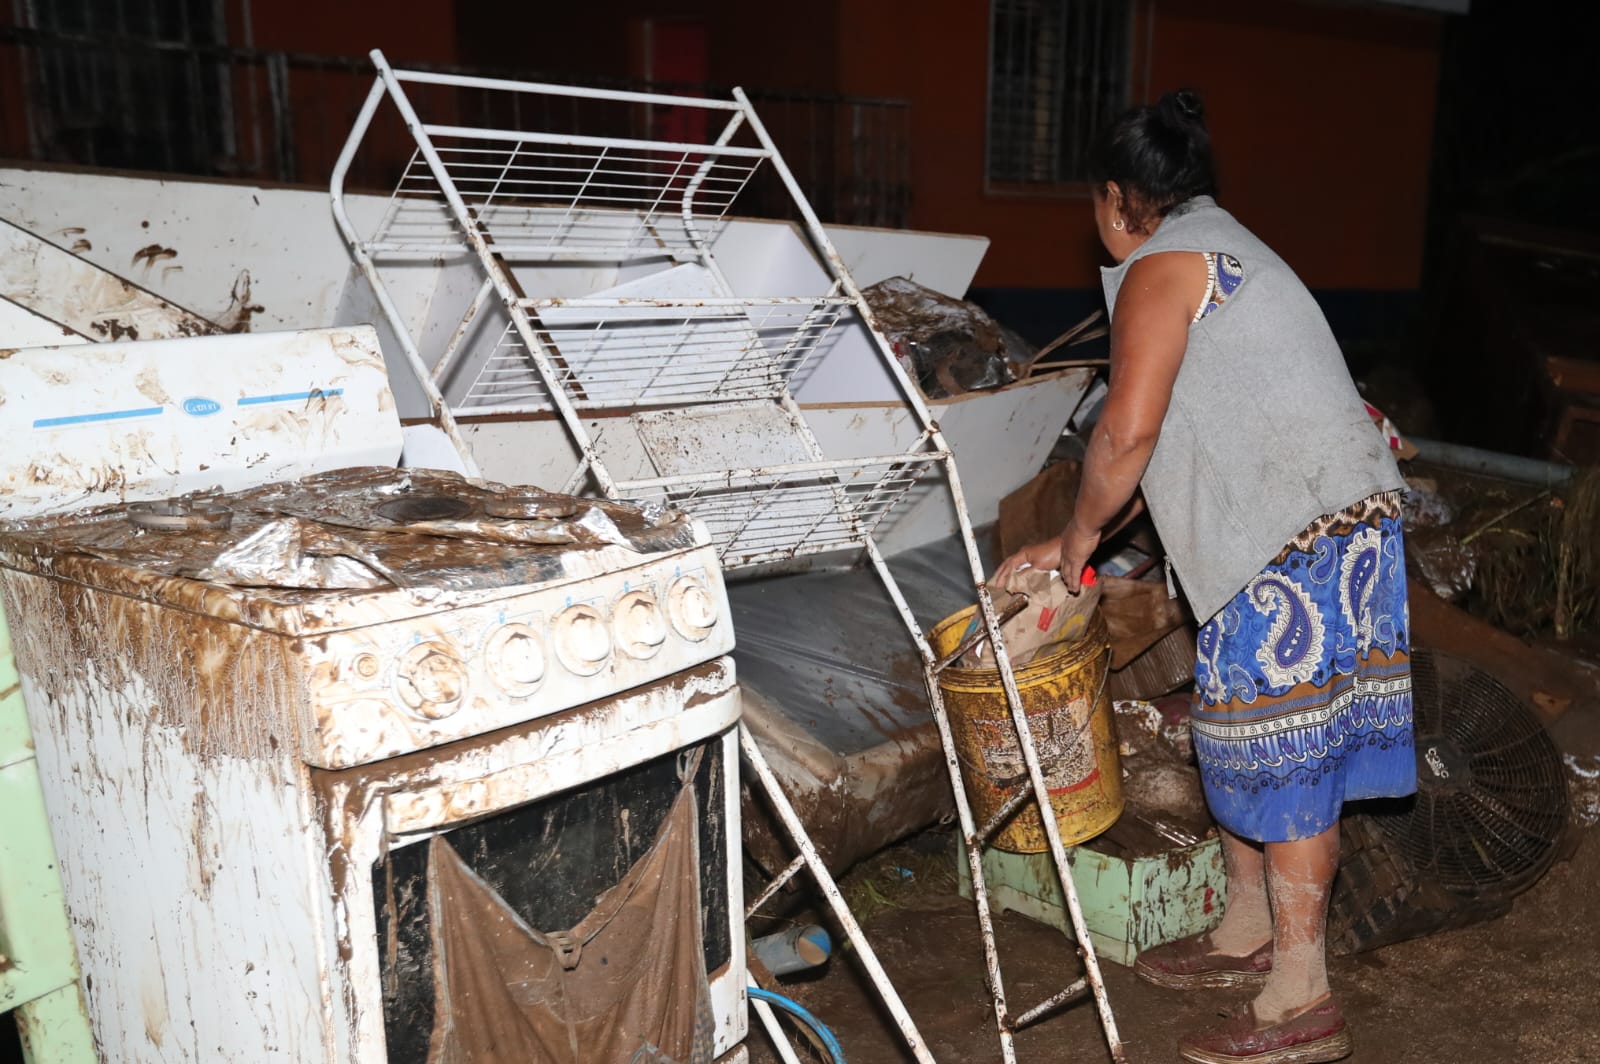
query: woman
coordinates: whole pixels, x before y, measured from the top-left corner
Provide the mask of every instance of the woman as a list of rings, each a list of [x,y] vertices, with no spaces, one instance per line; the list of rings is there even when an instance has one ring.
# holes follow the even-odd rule
[[[1179,1043],[1183,1058],[1198,1062],[1333,1062],[1351,1053],[1351,1035],[1328,986],[1325,959],[1326,912],[1339,852],[1338,823],[1342,802],[1414,792],[1408,622],[1397,466],[1361,403],[1318,305],[1286,264],[1215,203],[1212,156],[1199,98],[1184,91],[1125,114],[1109,130],[1097,152],[1094,209],[1101,240],[1118,265],[1103,272],[1112,331],[1110,390],[1091,435],[1073,515],[1059,538],[1027,547],[1001,564],[995,582],[1026,566],[1060,569],[1071,587],[1108,530],[1147,505],[1194,615],[1201,619],[1191,728],[1208,803],[1221,829],[1228,884],[1227,912],[1216,929],[1144,952],[1135,964],[1142,978],[1173,989],[1259,985],[1259,996],[1219,1027],[1189,1035]]]

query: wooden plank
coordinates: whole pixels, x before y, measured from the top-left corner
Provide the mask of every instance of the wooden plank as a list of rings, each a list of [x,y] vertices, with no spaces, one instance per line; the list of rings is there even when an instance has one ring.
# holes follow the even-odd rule
[[[1414,642],[1470,662],[1505,685],[1513,694],[1530,704],[1548,724],[1575,706],[1600,710],[1600,670],[1550,647],[1533,646],[1445,601],[1420,581],[1412,581],[1409,592]]]
[[[1544,360],[1544,370],[1549,380],[1557,389],[1600,397],[1600,363],[1558,356],[1547,356]]]

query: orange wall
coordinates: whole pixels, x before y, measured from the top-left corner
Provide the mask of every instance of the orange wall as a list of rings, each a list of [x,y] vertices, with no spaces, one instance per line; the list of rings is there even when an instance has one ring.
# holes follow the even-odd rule
[[[1296,268],[1313,288],[1411,289],[1420,286],[1441,30],[1438,17],[1358,8],[1234,0],[1225,14],[1177,15],[1190,5],[1163,4],[1157,20],[1152,69],[1153,91],[1193,84],[1206,94],[1226,205]],[[1234,63],[1217,63],[1207,57],[1230,54]]]
[[[831,43],[835,35],[835,0],[766,0],[601,0],[567,3],[540,2],[496,5],[479,0],[461,0],[459,22],[461,63],[521,67],[549,74],[616,78],[641,76],[633,53],[634,35],[642,19],[679,20],[703,24],[706,35],[707,79],[718,86],[741,85],[752,89],[829,92],[836,81]]]
[[[1150,99],[1171,88],[1191,85],[1206,97],[1223,189],[1223,203],[1275,248],[1316,288],[1411,289],[1419,286],[1440,29],[1437,17],[1354,6],[1315,5],[1281,0],[1232,0],[1225,13],[1194,3],[1156,0],[1151,28],[1148,79]],[[1097,286],[1100,257],[1086,198],[1081,195],[1021,196],[985,192],[983,179],[989,5],[979,0],[925,0],[910,19],[895,0],[851,3],[839,29],[840,92],[901,97],[913,102],[913,227],[986,234],[993,242],[975,284],[988,287],[1088,288]],[[1136,76],[1136,97],[1143,95],[1144,79]]]
[[[265,50],[281,50],[309,54],[362,57],[375,47],[381,49],[394,61],[453,63],[457,60],[456,5],[450,0],[390,0],[380,5],[357,0],[291,0],[275,3],[254,2],[250,6],[254,47]],[[236,43],[245,41],[241,33]]]

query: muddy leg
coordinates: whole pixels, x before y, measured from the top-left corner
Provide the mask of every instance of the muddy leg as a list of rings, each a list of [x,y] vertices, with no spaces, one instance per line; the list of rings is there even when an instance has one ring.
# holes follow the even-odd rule
[[[1269,1024],[1296,1014],[1330,994],[1326,970],[1326,924],[1328,903],[1339,854],[1339,829],[1337,824],[1320,834],[1303,840],[1264,844],[1266,875],[1273,915],[1274,965],[1267,983],[1255,1002],[1255,1015]],[[1230,871],[1230,904],[1232,887]]]
[[[1219,827],[1221,837],[1227,883],[1227,899],[1223,919],[1211,935],[1211,942],[1218,952],[1228,956],[1247,956],[1273,938],[1273,927],[1268,898],[1265,859],[1261,844],[1235,835]]]

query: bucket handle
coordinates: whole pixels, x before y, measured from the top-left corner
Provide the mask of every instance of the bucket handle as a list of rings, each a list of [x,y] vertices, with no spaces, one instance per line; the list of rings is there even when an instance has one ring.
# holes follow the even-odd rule
[[[952,652],[937,661],[933,667],[933,673],[941,673],[955,661],[979,644],[988,638],[987,626],[980,624],[970,635],[966,636]],[[1029,604],[1028,596],[1020,592],[1007,592],[1015,597],[1000,613],[997,619],[997,626],[1003,627],[1007,623],[1022,612]]]
[[[1105,662],[1102,671],[1102,678],[1094,699],[1090,705],[1090,717],[1104,695],[1108,684],[1114,652],[1113,644],[1107,643],[1104,648],[1103,653],[1105,657]]]

